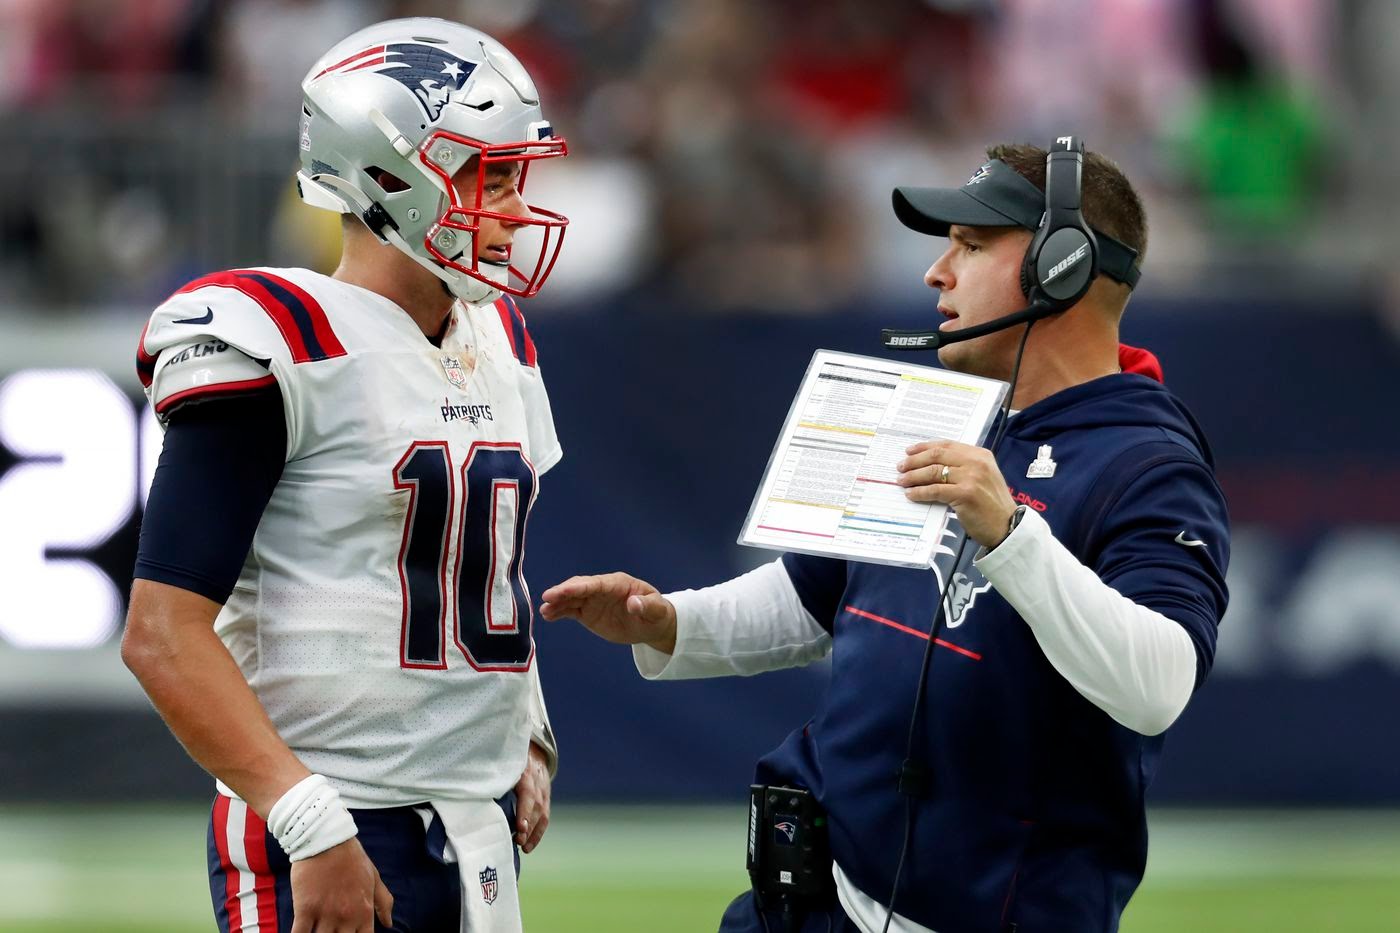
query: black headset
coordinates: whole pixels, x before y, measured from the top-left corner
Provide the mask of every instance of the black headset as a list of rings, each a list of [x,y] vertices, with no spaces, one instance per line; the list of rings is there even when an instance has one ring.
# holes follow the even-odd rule
[[[1058,136],[1047,150],[1045,196],[1046,206],[1039,225],[1025,255],[1021,272],[1021,288],[1030,304],[1042,304],[1057,313],[1068,309],[1084,296],[1099,271],[1098,241],[1081,213],[1082,176],[1084,147],[1082,140],[1075,136]]]
[[[1084,145],[1078,136],[1057,136],[1046,155],[1045,208],[1022,263],[1020,283],[1028,305],[1024,308],[980,325],[948,332],[936,329],[914,330],[882,329],[882,344],[889,350],[926,350],[974,339],[1021,324],[1026,324],[1066,311],[1084,296],[1099,271],[1099,243],[1081,213],[1081,191]],[[1138,279],[1132,260],[1137,253],[1126,247],[1124,280],[1131,288]]]

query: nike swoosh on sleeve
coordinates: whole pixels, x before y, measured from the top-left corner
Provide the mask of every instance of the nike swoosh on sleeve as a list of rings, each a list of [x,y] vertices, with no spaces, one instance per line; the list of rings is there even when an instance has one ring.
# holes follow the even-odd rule
[[[1189,547],[1207,547],[1204,541],[1196,539],[1186,539],[1184,529],[1175,536],[1175,542]]]
[[[213,317],[212,308],[207,306],[205,315],[195,318],[174,320],[173,323],[178,324],[203,325],[212,323]]]

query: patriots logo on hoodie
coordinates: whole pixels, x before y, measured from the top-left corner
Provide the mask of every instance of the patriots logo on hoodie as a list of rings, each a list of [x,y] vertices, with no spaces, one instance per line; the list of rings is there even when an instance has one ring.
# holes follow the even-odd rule
[[[933,569],[945,606],[945,625],[950,629],[957,628],[966,620],[979,596],[991,589],[991,584],[973,564],[976,549],[970,544],[964,549],[963,560],[957,568],[951,566],[964,532],[955,515],[950,515],[944,534],[944,540],[936,547]]]

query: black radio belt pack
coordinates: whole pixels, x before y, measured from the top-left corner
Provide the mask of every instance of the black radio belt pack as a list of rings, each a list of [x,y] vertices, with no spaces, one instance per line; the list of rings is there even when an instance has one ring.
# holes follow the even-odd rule
[[[835,892],[826,815],[810,792],[804,789],[756,784],[751,786],[749,812],[747,869],[760,907],[777,907],[781,902],[798,909],[829,902]]]

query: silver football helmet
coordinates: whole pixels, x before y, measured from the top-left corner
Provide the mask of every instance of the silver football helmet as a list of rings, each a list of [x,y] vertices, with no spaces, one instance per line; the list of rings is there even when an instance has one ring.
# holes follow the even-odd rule
[[[533,161],[567,155],[567,144],[542,116],[535,85],[519,61],[500,43],[478,30],[436,18],[405,18],[369,26],[332,47],[310,70],[303,82],[298,189],[307,204],[359,217],[381,240],[393,244],[443,280],[454,295],[472,303],[495,299],[503,291],[525,298],[537,293],[554,266],[568,221],[563,215],[530,205],[528,218],[483,209],[487,170],[493,163],[520,163],[519,187],[523,194],[526,172]],[[478,258],[477,238],[481,218],[494,218],[539,228],[540,251],[528,274],[508,258],[500,262]],[[451,180],[475,158],[475,192]],[[384,171],[400,181],[403,190],[387,190],[378,181]]]

